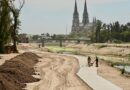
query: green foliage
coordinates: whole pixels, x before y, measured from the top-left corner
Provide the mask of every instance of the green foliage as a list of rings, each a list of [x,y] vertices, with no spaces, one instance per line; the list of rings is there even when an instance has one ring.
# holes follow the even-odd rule
[[[109,38],[109,31],[107,30],[102,30],[104,31],[100,31],[100,42],[103,43],[104,43],[109,40],[110,36]]]
[[[101,48],[107,47],[107,45],[100,45],[98,48],[100,49]]]
[[[97,20],[96,27],[96,34],[95,32],[96,36],[95,34],[96,38],[95,37],[96,41],[96,42],[100,42],[100,33],[102,26],[102,22],[99,20]]]
[[[64,52],[74,52],[76,51],[72,48],[63,47],[55,46],[46,46],[46,49],[47,47],[50,51],[59,53]]]
[[[121,33],[122,40],[125,42],[129,42],[130,40],[130,31],[125,31]]]
[[[128,58],[130,62],[130,54],[128,54]]]
[[[75,55],[80,55],[80,52],[76,51],[72,53]]]
[[[63,39],[67,36],[60,34],[58,35],[57,36],[56,34],[55,39]]]
[[[90,35],[92,36],[90,36],[93,42],[97,42],[102,43],[108,42],[108,41],[117,43],[126,42],[130,42],[130,24],[128,23],[124,25],[121,25],[118,21],[114,23],[107,24],[103,23],[99,20],[97,20],[96,25],[96,31],[92,34]]]
[[[2,0],[0,3],[0,53],[4,53],[5,50],[4,49],[5,43],[6,45],[9,41],[11,36],[10,30],[10,27],[12,23],[11,22],[10,11],[8,7],[5,2],[5,0]]]
[[[119,44],[123,42],[120,40],[113,39],[112,42],[115,43]]]
[[[33,41],[37,41],[40,37],[39,35],[33,35],[32,38]]]
[[[93,36],[91,34],[93,33],[89,33],[90,36],[88,38],[88,34],[87,36],[88,33],[85,33],[80,32],[78,33],[71,33],[71,34],[67,36],[67,38],[72,39],[87,39],[90,37],[91,38]]]
[[[12,40],[14,45],[13,50],[13,52],[16,52],[17,51],[16,46],[16,41],[18,40],[17,35],[18,37],[18,32],[20,24],[19,16],[21,8],[22,8],[24,4],[24,0],[22,5],[22,2],[18,2],[20,3],[20,8],[16,8],[15,3],[14,5],[15,1],[16,0],[0,0],[0,53],[4,53],[5,52],[4,48],[6,44],[7,45]]]

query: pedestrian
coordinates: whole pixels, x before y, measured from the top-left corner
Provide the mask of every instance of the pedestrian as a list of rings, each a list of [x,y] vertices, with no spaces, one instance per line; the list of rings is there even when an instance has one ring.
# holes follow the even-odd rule
[[[92,66],[91,65],[91,59],[89,55],[88,57],[88,67]]]
[[[96,67],[99,67],[99,60],[97,56],[95,61],[96,63]]]
[[[40,43],[39,46],[38,44],[39,48],[41,47]]]

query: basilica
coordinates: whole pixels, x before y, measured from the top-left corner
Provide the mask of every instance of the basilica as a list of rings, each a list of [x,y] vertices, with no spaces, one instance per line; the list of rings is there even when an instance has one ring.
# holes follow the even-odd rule
[[[87,34],[91,33],[94,29],[95,23],[96,23],[96,19],[93,19],[93,22],[89,22],[89,17],[87,8],[87,4],[86,0],[85,1],[83,15],[82,22],[80,22],[79,18],[78,7],[77,9],[77,4],[76,0],[75,0],[75,4],[73,16],[72,27],[71,33],[75,33],[73,34],[80,33],[87,33]]]

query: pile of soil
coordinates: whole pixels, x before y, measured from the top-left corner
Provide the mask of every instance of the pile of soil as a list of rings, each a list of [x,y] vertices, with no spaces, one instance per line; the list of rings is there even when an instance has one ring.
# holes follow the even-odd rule
[[[23,90],[22,87],[23,89],[26,85],[24,84],[27,83],[36,82],[40,80],[35,78],[32,75],[36,74],[34,73],[34,69],[33,67],[38,61],[39,56],[38,58],[38,56],[30,52],[25,52],[27,53],[24,53],[15,57],[10,60],[6,61],[1,67],[0,65],[0,90]]]

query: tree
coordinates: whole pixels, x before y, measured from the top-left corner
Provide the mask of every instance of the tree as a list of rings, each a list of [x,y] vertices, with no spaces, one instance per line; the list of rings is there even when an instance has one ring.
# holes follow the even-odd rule
[[[53,39],[57,38],[56,37],[56,34],[54,34],[50,37]]]
[[[50,34],[48,33],[45,34],[47,35],[45,36],[50,37]]]
[[[107,30],[103,30],[101,31],[100,32],[100,43],[105,43],[105,42],[110,40],[109,37],[109,31]]]
[[[41,37],[38,35],[33,35],[32,38],[33,41],[39,41],[37,40]]]
[[[96,33],[95,34],[96,38],[96,42],[100,42],[100,33],[102,26],[102,22],[99,20],[97,20],[96,27]]]
[[[115,21],[114,27],[114,31],[117,32],[121,32],[120,25],[118,21],[116,23]]]
[[[130,37],[129,32],[130,34],[130,23],[128,23],[124,25],[119,23],[118,21],[113,23],[107,24],[103,23],[99,20],[97,20],[96,25],[96,31],[90,35],[92,41],[93,43],[95,39],[95,42],[105,42],[110,41],[110,42],[114,41],[118,42],[119,41],[120,42],[125,41],[126,42],[130,41],[130,40],[127,39]]]
[[[65,37],[65,35],[59,34],[58,33],[55,37],[55,39],[64,39]]]
[[[122,37],[123,37],[123,41],[128,42],[130,42],[130,32],[129,31],[125,31],[121,33]]]
[[[11,31],[12,36],[11,34],[12,37],[13,43],[13,52],[16,53],[18,52],[16,44],[17,40],[17,35],[20,23],[19,18],[20,12],[23,7],[25,3],[25,0],[5,0],[5,1],[11,12],[13,17],[12,16],[13,20],[12,25],[10,28],[10,29],[12,32]],[[16,3],[20,3],[19,4],[18,8],[17,5],[14,4]]]
[[[1,0],[0,3],[0,53],[5,53],[5,44],[7,44],[9,42],[10,38],[10,30],[11,22],[10,11],[5,1],[6,0]]]

